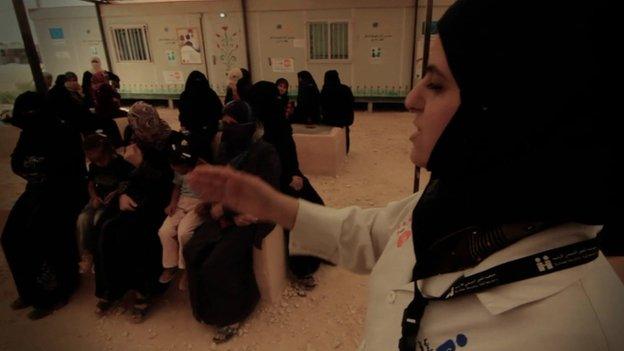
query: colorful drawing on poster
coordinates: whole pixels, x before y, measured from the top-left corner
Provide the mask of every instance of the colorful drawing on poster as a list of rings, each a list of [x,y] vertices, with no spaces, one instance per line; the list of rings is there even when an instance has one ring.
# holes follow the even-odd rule
[[[165,84],[183,84],[184,82],[184,76],[183,72],[179,71],[163,71],[163,73]]]
[[[179,47],[180,45],[180,58],[182,64],[202,64],[201,40],[198,28],[177,28],[176,31]]]
[[[235,53],[239,46],[238,39],[239,41],[239,32],[234,32],[228,31],[228,26],[221,26],[222,32],[220,33],[215,33],[217,39],[217,43],[216,45],[219,52],[218,57],[220,62],[224,64],[226,67],[225,71],[228,73],[238,60]]]
[[[166,49],[165,54],[167,58],[167,61],[169,65],[173,65],[176,64],[176,55],[174,50],[167,50]]]
[[[374,64],[379,64],[381,63],[382,51],[381,47],[372,47],[370,51],[370,62]]]
[[[292,58],[271,58],[271,65],[273,72],[281,72],[279,73],[288,72],[294,72],[294,59]]]

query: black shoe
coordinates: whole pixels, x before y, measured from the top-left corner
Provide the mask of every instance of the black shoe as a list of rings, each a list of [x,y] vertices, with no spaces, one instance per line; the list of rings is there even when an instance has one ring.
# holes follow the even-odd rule
[[[14,310],[19,310],[27,308],[31,306],[32,305],[19,298],[18,298],[10,304],[10,308]]]
[[[101,299],[96,305],[96,312],[95,310],[96,315],[100,316],[100,317],[105,315],[112,309],[116,306],[117,302],[118,301],[112,301]]]
[[[41,319],[53,313],[55,309],[51,308],[35,308],[27,315],[29,319],[33,321]]]

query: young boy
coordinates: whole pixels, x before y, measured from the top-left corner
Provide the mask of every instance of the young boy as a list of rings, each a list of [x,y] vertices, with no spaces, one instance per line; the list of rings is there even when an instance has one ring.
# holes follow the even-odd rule
[[[163,249],[163,264],[164,270],[160,277],[159,282],[168,283],[173,279],[178,269],[185,270],[184,258],[182,254],[183,249],[195,230],[203,221],[195,209],[202,205],[197,195],[190,189],[186,180],[186,175],[193,170],[199,158],[191,150],[188,140],[177,132],[171,137],[171,142],[169,146],[169,158],[170,164],[175,173],[173,182],[174,186],[172,191],[170,204],[164,209],[168,216],[163,223],[159,231],[159,235]],[[185,289],[185,276],[184,273],[179,284],[181,291]]]
[[[80,264],[80,273],[86,273],[93,270],[93,253],[97,240],[96,228],[99,220],[104,211],[114,200],[133,169],[132,165],[117,154],[107,137],[100,134],[93,134],[86,137],[83,143],[83,148],[89,161],[88,188],[90,198],[89,202],[82,211],[77,220],[77,228],[82,255]]]

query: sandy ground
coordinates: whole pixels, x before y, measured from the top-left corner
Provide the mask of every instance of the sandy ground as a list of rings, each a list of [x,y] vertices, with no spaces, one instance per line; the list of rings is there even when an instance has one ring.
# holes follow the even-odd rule
[[[143,324],[135,325],[130,323],[122,307],[111,315],[100,319],[95,316],[94,280],[92,276],[85,276],[79,290],[67,306],[41,321],[31,322],[26,317],[28,310],[15,312],[9,309],[9,303],[17,297],[4,256],[0,255],[0,350],[201,350],[355,350],[361,337],[365,315],[368,278],[336,267],[322,266],[317,275],[319,286],[305,297],[291,297],[287,290],[282,301],[274,305],[262,304],[245,323],[240,336],[227,343],[218,346],[212,344],[213,328],[196,322],[192,316],[187,295],[172,287],[157,304]],[[338,177],[309,177],[329,206],[358,205],[364,207],[381,206],[390,201],[410,195],[413,181],[413,168],[409,161],[410,114],[406,113],[363,113],[358,113],[351,134],[351,152]],[[16,139],[16,129],[0,124],[0,227],[8,211],[25,184],[11,173],[8,157]],[[172,110],[160,110],[163,117],[171,122],[177,114]]]

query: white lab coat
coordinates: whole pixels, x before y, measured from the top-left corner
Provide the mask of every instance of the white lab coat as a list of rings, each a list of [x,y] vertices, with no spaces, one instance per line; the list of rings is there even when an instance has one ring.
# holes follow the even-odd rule
[[[589,263],[553,273],[493,288],[480,293],[461,296],[450,300],[430,302],[421,323],[417,351],[460,350],[496,351],[509,350],[571,351],[624,350],[624,286],[601,253],[597,259]],[[315,255],[358,273],[371,274],[364,339],[360,350],[378,351],[397,350],[403,312],[413,297],[413,285],[410,281],[415,260],[411,232],[411,215],[420,195],[416,194],[403,200],[391,203],[384,208],[362,209],[355,207],[336,209],[323,207],[300,200],[297,218],[291,234],[290,249],[292,253]],[[460,276],[474,274],[505,262],[554,248],[595,237],[601,227],[570,223],[548,229],[520,241],[492,255],[473,268],[464,271],[439,275],[418,281],[420,289],[425,296],[439,296]]]

